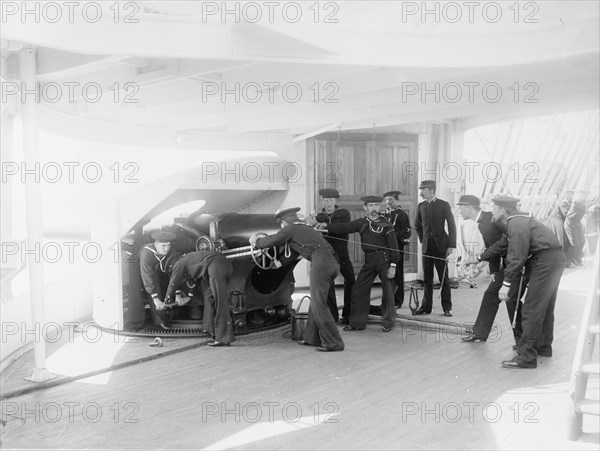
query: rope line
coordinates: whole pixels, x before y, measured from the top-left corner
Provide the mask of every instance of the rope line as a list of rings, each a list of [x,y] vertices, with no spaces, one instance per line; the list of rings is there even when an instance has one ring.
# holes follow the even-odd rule
[[[349,243],[358,244],[362,244],[362,242],[360,241],[350,239],[350,238],[346,239],[328,235],[327,238],[333,239],[341,241],[345,241]],[[384,246],[380,246],[372,244],[368,244],[367,246],[377,248],[381,250],[393,251],[396,249],[389,248]],[[431,256],[423,254],[422,257],[426,258],[430,258],[436,260],[440,260],[447,261],[447,258],[443,258]],[[419,255],[418,253],[402,250],[398,250],[399,252],[417,256]]]

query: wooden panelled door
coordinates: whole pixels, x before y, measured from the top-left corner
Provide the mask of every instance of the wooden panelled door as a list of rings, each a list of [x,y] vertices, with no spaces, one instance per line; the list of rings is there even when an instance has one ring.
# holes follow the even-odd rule
[[[416,213],[417,199],[417,145],[418,135],[409,134],[377,135],[354,133],[327,133],[317,136],[314,140],[315,195],[314,204],[317,213],[322,207],[318,191],[323,188],[335,188],[341,193],[337,205],[349,210],[352,220],[364,216],[365,212],[360,197],[367,195],[383,195],[386,191],[396,190],[401,191],[401,206],[408,215],[413,228]],[[349,251],[357,273],[364,263],[364,255],[360,247],[360,238],[357,233],[350,235]],[[416,272],[416,255],[405,253],[405,273]],[[417,240],[416,233],[413,229],[410,246],[405,247],[407,251],[415,252]],[[382,209],[387,207],[384,201]]]

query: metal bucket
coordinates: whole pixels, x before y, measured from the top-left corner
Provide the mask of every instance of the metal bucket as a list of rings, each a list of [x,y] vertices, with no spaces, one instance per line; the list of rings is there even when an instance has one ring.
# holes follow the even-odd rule
[[[302,297],[299,304],[297,308],[298,312],[294,309],[291,316],[292,320],[292,339],[295,341],[304,340],[304,331],[306,327],[307,323],[308,316],[308,312],[299,313],[299,311],[304,300],[308,299],[310,303],[310,296],[306,295],[307,296]]]

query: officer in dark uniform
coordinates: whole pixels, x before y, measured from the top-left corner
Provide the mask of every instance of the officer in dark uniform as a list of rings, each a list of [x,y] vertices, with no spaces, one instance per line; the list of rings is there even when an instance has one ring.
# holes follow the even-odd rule
[[[208,343],[210,347],[228,346],[234,341],[232,320],[229,303],[229,293],[226,285],[234,272],[231,264],[221,252],[204,250],[189,253],[183,256],[174,264],[166,296],[167,303],[176,299],[176,293],[186,279],[200,282],[204,291],[204,303],[210,303],[212,307],[209,311],[215,312],[215,318],[205,318],[204,323],[215,322],[206,328],[214,331],[215,339],[213,343]]]
[[[458,201],[459,213],[463,219],[476,221],[486,247],[485,251],[477,257],[479,261],[488,261],[491,281],[483,296],[472,334],[462,338],[462,342],[479,342],[488,340],[500,303],[498,296],[504,277],[505,260],[508,247],[508,240],[503,238],[505,227],[502,223],[493,220],[492,213],[481,211],[479,198],[472,195],[462,195]],[[516,306],[516,297],[512,295],[506,304],[510,323],[512,323]],[[520,317],[518,314],[516,326],[513,333],[517,344],[522,333]],[[525,280],[522,285],[521,296],[525,290],[527,284]]]
[[[155,242],[145,246],[140,253],[140,270],[144,288],[151,297],[151,302],[149,302],[151,314],[154,325],[164,330],[170,330],[168,314],[166,313],[164,301],[169,280],[169,276],[166,272],[166,264],[167,260],[170,255],[171,241],[175,240],[176,235],[170,232],[158,231],[151,234]]]
[[[345,224],[330,224],[327,228],[328,232],[337,234],[346,233],[360,233],[361,239],[361,246],[365,254],[365,263],[359,273],[352,292],[352,300],[350,322],[349,326],[344,327],[345,331],[365,330],[370,306],[370,293],[372,284],[376,276],[380,278],[383,290],[382,299],[382,324],[384,332],[388,332],[395,326],[395,313],[394,304],[393,281],[400,255],[393,225],[378,214],[383,197],[377,196],[366,196],[361,198],[364,203],[363,207],[367,213],[366,217],[357,219]]]
[[[275,214],[276,219],[280,220],[282,229],[274,235],[260,238],[253,234],[249,242],[258,248],[262,249],[288,243],[292,251],[311,262],[309,275],[310,281],[310,304],[307,323],[304,333],[304,339],[298,343],[315,346],[318,351],[343,351],[344,344],[327,304],[328,293],[339,271],[339,265],[333,249],[320,233],[304,222],[300,220],[296,214],[301,208],[291,208],[279,212]]]
[[[452,305],[447,260],[456,248],[456,226],[450,205],[445,201],[439,199],[435,196],[436,184],[435,180],[426,180],[421,182],[419,188],[424,201],[419,203],[415,223],[415,229],[422,244],[423,259],[422,264],[424,276],[424,293],[422,306],[414,313],[418,315],[431,313],[433,296],[433,271],[435,266],[441,283],[441,299],[443,311],[446,316],[452,317]],[[448,233],[444,230],[447,224]]]
[[[337,234],[329,233],[325,238],[328,243],[332,246],[339,260],[340,268],[340,272],[344,280],[344,301],[341,324],[349,324],[352,289],[355,282],[355,275],[353,265],[348,252],[348,234]],[[340,208],[336,205],[336,201],[339,197],[339,191],[327,188],[318,191],[322,198],[323,209],[316,215],[315,220],[319,223],[327,225],[334,223],[347,223],[351,221],[350,212],[346,209]],[[339,317],[335,292],[335,285],[332,285],[328,295],[328,305],[335,321],[338,321]]]
[[[537,356],[552,357],[552,347],[554,323],[554,310],[558,288],[565,264],[566,258],[558,240],[550,230],[530,214],[519,212],[516,207],[519,199],[507,197],[495,197],[494,202],[493,216],[496,221],[502,221],[507,227],[508,242],[507,263],[503,285],[498,296],[502,300],[508,299],[512,287],[519,284],[523,267],[528,266],[531,272],[529,282],[528,292],[523,303],[522,316],[523,333],[517,345],[518,355],[511,360],[501,362],[504,368],[537,368]]]
[[[390,191],[384,194],[384,199],[387,203],[388,207],[384,215],[389,222],[393,225],[395,231],[400,253],[400,258],[396,270],[395,283],[396,287],[394,299],[395,307],[398,308],[402,307],[404,300],[404,250],[405,246],[409,241],[411,234],[410,220],[407,214],[401,207],[399,201],[400,191]]]

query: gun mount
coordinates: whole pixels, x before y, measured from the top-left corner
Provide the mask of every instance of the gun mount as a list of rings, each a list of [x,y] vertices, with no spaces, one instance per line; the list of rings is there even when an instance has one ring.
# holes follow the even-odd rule
[[[216,250],[222,252],[233,266],[233,275],[228,283],[229,301],[234,323],[234,334],[243,334],[259,329],[287,322],[291,316],[292,295],[294,291],[294,281],[293,270],[299,260],[286,256],[285,246],[263,250],[256,249],[249,245],[249,236],[260,232],[268,234],[276,233],[280,228],[273,215],[228,213],[213,215],[196,212],[185,218],[176,218],[173,224],[161,228],[175,234],[176,238],[172,244],[172,252],[186,253],[201,250]],[[152,241],[149,235],[155,230],[146,230],[143,234],[140,229],[124,238],[123,248],[128,255],[123,266],[123,284],[125,325],[143,322],[143,304],[150,301],[143,286],[140,270],[139,253],[143,247]],[[201,288],[197,286],[190,304],[170,309],[170,314],[175,324],[201,330],[204,298]],[[162,283],[168,284],[169,275],[161,273]]]

